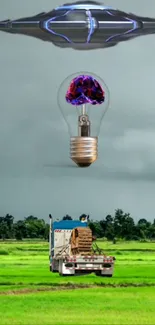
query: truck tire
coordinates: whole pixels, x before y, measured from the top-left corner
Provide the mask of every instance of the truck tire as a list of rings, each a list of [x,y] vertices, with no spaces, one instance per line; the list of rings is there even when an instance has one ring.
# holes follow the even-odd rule
[[[50,272],[57,273],[58,271],[52,268],[52,265],[50,265]]]
[[[63,277],[67,277],[68,275],[68,277],[76,275],[74,274],[67,274],[59,273],[59,275]]]
[[[106,277],[112,277],[112,274],[108,274],[104,275],[106,274],[101,274],[101,271],[99,271],[95,273],[97,275],[95,276]]]

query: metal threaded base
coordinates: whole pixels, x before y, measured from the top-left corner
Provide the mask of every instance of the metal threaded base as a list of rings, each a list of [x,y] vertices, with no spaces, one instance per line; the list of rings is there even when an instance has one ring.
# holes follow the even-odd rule
[[[96,137],[82,137],[78,136],[76,137],[72,137],[70,140],[70,158],[80,167],[88,167],[97,160],[98,156],[98,138]]]

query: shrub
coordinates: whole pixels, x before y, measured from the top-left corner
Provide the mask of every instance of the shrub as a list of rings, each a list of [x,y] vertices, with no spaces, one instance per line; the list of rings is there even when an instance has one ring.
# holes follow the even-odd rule
[[[0,249],[0,255],[9,255],[9,252],[3,249]]]

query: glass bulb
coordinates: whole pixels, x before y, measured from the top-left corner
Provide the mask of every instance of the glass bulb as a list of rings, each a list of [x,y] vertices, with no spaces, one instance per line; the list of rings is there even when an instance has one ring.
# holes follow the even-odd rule
[[[78,72],[69,76],[64,80],[60,86],[58,93],[58,105],[60,109],[62,115],[67,125],[70,138],[70,157],[78,166],[82,167],[86,167],[90,166],[93,162],[97,160],[98,156],[98,138],[103,118],[109,106],[109,91],[106,85],[102,79],[96,75],[92,73],[86,72]]]

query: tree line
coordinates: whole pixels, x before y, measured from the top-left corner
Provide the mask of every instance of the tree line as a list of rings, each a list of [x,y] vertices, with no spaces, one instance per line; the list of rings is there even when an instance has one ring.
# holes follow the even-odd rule
[[[129,213],[125,213],[120,209],[116,209],[114,215],[107,215],[105,218],[98,221],[90,220],[88,217],[88,224],[92,231],[93,235],[99,238],[105,238],[114,242],[119,239],[128,240],[155,240],[155,218],[152,223],[146,219],[140,219],[136,223]],[[40,219],[32,215],[27,217],[22,220],[15,221],[14,217],[8,213],[5,217],[0,217],[0,240],[11,239],[21,240],[24,239],[41,239],[48,240],[49,234],[49,225],[44,219]],[[66,215],[60,220],[72,220],[72,216]],[[82,214],[79,218],[79,220],[89,216]]]

